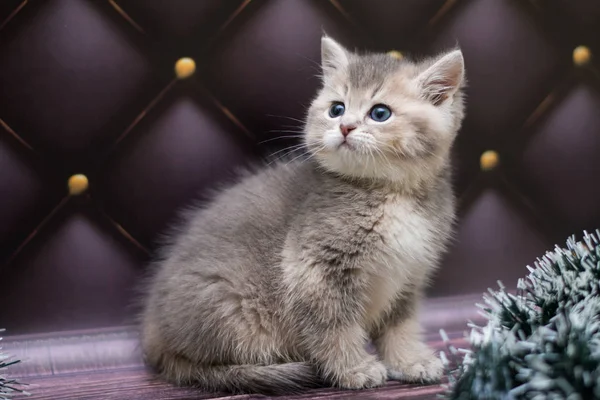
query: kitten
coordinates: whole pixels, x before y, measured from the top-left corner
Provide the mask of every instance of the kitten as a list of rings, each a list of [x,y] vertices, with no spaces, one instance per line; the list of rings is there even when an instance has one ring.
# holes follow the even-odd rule
[[[412,382],[433,382],[442,377],[442,363],[422,341],[416,315],[423,291],[449,240],[454,219],[454,199],[450,182],[450,150],[463,118],[464,63],[460,49],[421,63],[395,59],[385,54],[354,54],[327,36],[322,38],[323,86],[308,112],[305,129],[305,145],[311,155],[307,160],[276,165],[243,177],[239,183],[220,192],[208,206],[190,211],[186,223],[167,246],[150,283],[142,318],[142,340],[146,361],[174,383],[197,385],[206,389],[238,392],[283,393],[325,383],[352,390],[383,385],[387,378]],[[370,355],[363,346],[371,339],[379,356]]]

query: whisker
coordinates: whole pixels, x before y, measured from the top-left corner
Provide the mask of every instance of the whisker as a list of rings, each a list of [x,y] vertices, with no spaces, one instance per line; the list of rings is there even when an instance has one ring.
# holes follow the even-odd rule
[[[308,148],[308,144],[304,142],[303,143],[283,149],[282,150],[291,150],[289,151],[284,153],[279,156],[271,161],[267,164],[269,166],[274,163],[280,161],[286,157],[290,156],[299,151],[304,151],[305,152],[299,155],[301,156],[306,154],[310,151]],[[274,155],[277,153],[281,153],[281,150],[277,152],[272,155]]]
[[[299,128],[300,127],[288,127],[291,128],[296,128],[294,129],[282,129],[270,130],[266,132],[268,133],[304,133],[304,130]]]
[[[295,157],[291,160],[286,163],[286,165],[288,165],[293,162],[299,158],[300,158],[310,153],[310,150],[309,150],[305,152],[296,157]]]
[[[378,141],[378,145],[379,144],[385,148],[390,150],[395,153],[397,157],[401,158],[403,157],[407,157],[407,154],[403,151],[385,143],[381,142]],[[433,157],[439,160],[443,160],[444,159],[442,156],[438,155],[431,151],[426,151],[425,153],[429,156]],[[400,151],[400,154],[397,152]]]
[[[325,145],[322,145],[321,147],[313,151],[313,155],[312,153],[306,160],[303,161],[305,162],[309,161],[309,160],[317,155],[317,154],[325,149]]]
[[[263,144],[271,141],[283,139],[296,138],[301,138],[305,136],[303,135],[287,135],[283,136],[280,136],[268,139],[258,142],[258,144]]]
[[[299,144],[295,144],[279,150],[269,155],[268,157],[272,157],[275,155],[288,150],[293,151],[295,151],[307,145],[305,143],[301,143]]]
[[[369,159],[372,160],[373,166],[373,170],[377,165],[377,161],[375,155],[374,150],[378,150],[376,148],[368,147],[369,151]]]
[[[368,176],[366,174],[367,169],[369,169],[369,163],[371,160],[373,156],[372,155],[372,151],[371,149],[367,147],[368,150],[367,155],[366,162],[365,162],[362,174],[363,178],[364,177]]]
[[[299,129],[303,131],[304,131],[304,124],[300,125],[280,125],[281,128],[295,129]],[[274,130],[272,131],[276,131],[278,130]]]
[[[319,153],[314,152],[316,153],[311,154],[308,158],[303,161],[304,162],[306,162],[310,160],[318,154]]]
[[[318,148],[319,149],[314,150],[308,149],[309,150],[291,160],[287,163],[285,164],[288,165],[298,159],[312,152],[312,154],[305,160],[302,161],[305,162],[309,160],[315,156],[321,151],[325,149],[325,145],[323,145]]]
[[[304,121],[293,117],[278,115],[266,114],[266,116],[270,117],[279,118],[283,118],[298,122],[302,123],[303,124],[306,122]]]
[[[390,150],[399,158],[401,158],[406,157],[406,156],[403,151],[383,142],[379,141],[377,141],[377,145],[379,146],[379,145],[385,148]],[[400,151],[400,153],[397,152]]]
[[[387,162],[391,170],[392,168],[393,170],[393,166],[391,162],[385,153],[377,146],[375,146],[375,148],[383,159]]]
[[[373,147],[373,148],[377,153],[388,165],[390,169],[393,169],[393,167],[391,163],[387,157],[386,157],[384,152],[376,146]]]

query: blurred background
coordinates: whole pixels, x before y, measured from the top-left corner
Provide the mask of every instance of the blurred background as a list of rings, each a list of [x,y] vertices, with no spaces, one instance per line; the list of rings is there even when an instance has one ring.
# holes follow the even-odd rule
[[[291,146],[306,109],[318,86],[320,36],[323,30],[349,48],[390,52],[393,57],[430,55],[459,44],[464,53],[469,83],[467,117],[455,147],[455,187],[460,200],[460,219],[455,242],[429,293],[432,298],[455,298],[480,293],[500,279],[509,287],[526,274],[526,266],[569,236],[600,227],[600,75],[594,54],[600,54],[600,3],[596,0],[41,0],[1,0],[0,5],[0,298],[0,325],[13,334],[107,327],[132,322],[134,290],[163,232],[182,207],[231,177],[231,169]]]

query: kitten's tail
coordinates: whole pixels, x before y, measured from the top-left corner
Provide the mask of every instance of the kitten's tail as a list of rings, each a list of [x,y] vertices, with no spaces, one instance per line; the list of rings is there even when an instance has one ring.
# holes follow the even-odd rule
[[[187,385],[197,385],[207,390],[214,391],[226,391],[234,393],[251,393],[271,395],[289,394],[298,393],[308,388],[322,386],[323,382],[319,378],[314,367],[310,363],[300,362],[266,365],[197,365],[182,357],[175,357],[168,360],[163,358],[161,365],[162,374],[169,380],[178,384]]]

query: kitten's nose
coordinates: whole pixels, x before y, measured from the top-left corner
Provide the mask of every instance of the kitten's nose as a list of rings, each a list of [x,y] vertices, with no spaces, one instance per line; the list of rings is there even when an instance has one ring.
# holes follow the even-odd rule
[[[356,125],[347,125],[341,124],[340,127],[341,132],[345,138],[352,130],[356,129]]]

